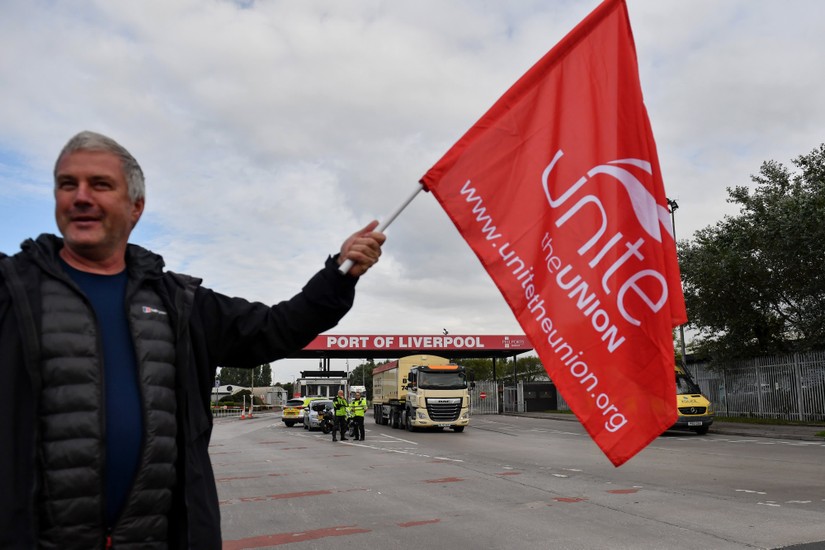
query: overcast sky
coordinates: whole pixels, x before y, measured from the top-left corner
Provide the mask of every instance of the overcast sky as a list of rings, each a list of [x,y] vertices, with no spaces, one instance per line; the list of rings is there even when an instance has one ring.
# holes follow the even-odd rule
[[[271,304],[293,295],[348,235],[374,218],[383,218],[408,196],[421,176],[519,77],[597,5],[597,0],[447,0],[318,2],[185,0],[108,1],[4,0],[0,16],[0,252],[13,253],[24,239],[54,231],[51,170],[57,153],[71,135],[86,128],[115,137],[135,155],[147,176],[147,209],[131,240],[164,255],[168,269],[203,277],[206,287]],[[676,235],[683,239],[737,211],[726,202],[728,186],[747,185],[764,160],[786,163],[825,142],[825,2],[818,0],[627,0],[646,102],[657,143],[667,194],[678,201]],[[499,292],[431,195],[421,194],[390,228],[381,262],[359,283],[355,307],[332,333],[435,334],[446,328],[453,334],[522,334]],[[299,371],[317,369],[315,361],[283,361],[273,364],[274,381],[290,382]]]

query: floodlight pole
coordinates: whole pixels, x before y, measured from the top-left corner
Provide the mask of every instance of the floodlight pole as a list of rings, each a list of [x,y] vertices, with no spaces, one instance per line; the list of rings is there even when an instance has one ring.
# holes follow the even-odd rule
[[[675,200],[667,198],[667,202],[670,209],[672,223],[672,227],[674,242],[676,242],[675,213],[678,208],[678,204]],[[679,326],[682,365],[683,369],[686,369],[686,350],[684,332],[684,323]]]

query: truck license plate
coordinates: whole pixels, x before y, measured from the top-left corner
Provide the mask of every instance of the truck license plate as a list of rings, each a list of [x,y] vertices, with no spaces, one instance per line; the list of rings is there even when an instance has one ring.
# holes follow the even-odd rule
[[[688,426],[701,426],[703,422],[699,421],[689,421],[688,424]]]
[[[439,427],[450,427],[451,424],[447,423],[441,423],[436,425]]]

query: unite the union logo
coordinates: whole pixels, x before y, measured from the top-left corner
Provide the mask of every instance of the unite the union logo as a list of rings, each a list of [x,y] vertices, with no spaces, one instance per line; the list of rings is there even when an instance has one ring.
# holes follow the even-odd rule
[[[542,173],[542,185],[548,204],[553,210],[567,208],[553,223],[558,229],[570,222],[580,229],[579,236],[593,230],[590,238],[579,246],[577,253],[600,280],[602,290],[608,296],[617,288],[615,302],[622,317],[633,326],[641,326],[639,318],[628,310],[625,304],[625,296],[629,293],[635,295],[654,313],[658,313],[668,300],[668,287],[666,278],[655,261],[652,246],[661,247],[664,232],[673,240],[673,232],[667,208],[656,203],[655,197],[629,168],[653,176],[651,163],[642,159],[630,158],[611,161],[591,168],[572,185],[554,197],[551,188],[551,174],[564,153],[560,148]],[[610,220],[602,199],[601,187],[611,180],[619,184],[628,197],[633,215]],[[640,234],[633,226],[643,229],[644,235],[635,237],[624,234]],[[611,235],[606,237],[610,223],[614,228]],[[649,243],[645,235],[658,244]],[[596,179],[599,174],[610,177]],[[568,202],[574,203],[567,207]]]

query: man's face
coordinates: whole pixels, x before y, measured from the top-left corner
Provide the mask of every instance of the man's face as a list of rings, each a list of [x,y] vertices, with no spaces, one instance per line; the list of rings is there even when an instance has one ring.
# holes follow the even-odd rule
[[[360,392],[356,392],[355,396],[357,400],[361,398],[361,396]]]
[[[56,205],[56,221],[65,243],[72,253],[92,261],[104,261],[118,255],[123,255],[132,229],[140,217],[144,204],[143,198],[135,202],[130,199],[121,161],[117,156],[109,152],[80,150],[63,156],[57,164],[55,193]]]

